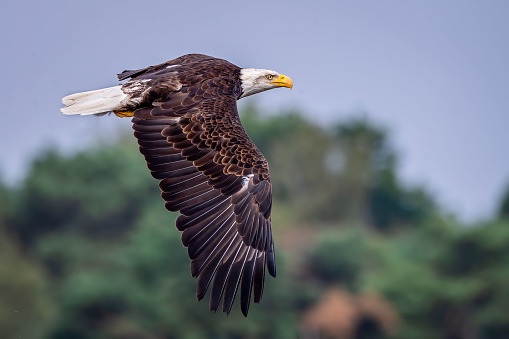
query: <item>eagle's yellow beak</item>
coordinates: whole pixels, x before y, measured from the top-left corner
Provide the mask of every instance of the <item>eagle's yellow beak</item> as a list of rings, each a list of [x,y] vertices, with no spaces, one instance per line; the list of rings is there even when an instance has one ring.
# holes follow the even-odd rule
[[[269,83],[279,87],[286,87],[292,89],[293,87],[293,83],[290,77],[280,74],[279,77]]]

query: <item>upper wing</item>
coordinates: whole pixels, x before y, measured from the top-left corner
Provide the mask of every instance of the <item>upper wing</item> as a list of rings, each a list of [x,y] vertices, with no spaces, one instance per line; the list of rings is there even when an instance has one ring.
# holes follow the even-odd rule
[[[230,312],[237,291],[240,286],[240,301],[243,314],[247,316],[252,290],[256,304],[261,300],[264,284],[265,266],[272,276],[276,275],[275,258],[270,219],[272,200],[271,184],[266,160],[246,134],[239,120],[235,98],[206,90],[210,85],[205,82],[198,88],[190,89],[186,87],[170,96],[168,100],[153,107],[139,109],[134,113],[133,126],[140,148],[154,177],[159,180],[166,208],[171,211],[181,211],[176,226],[182,232],[182,242],[188,249],[192,275],[198,277],[197,298],[202,299],[210,285],[210,309],[216,311],[223,298],[223,312]]]
[[[130,78],[136,78],[148,73],[149,74],[153,74],[161,71],[164,72],[169,68],[177,66],[186,65],[192,63],[203,62],[203,61],[216,59],[216,58],[209,56],[201,54],[187,54],[160,64],[136,70],[126,70],[122,72],[117,75],[118,80],[124,80]]]

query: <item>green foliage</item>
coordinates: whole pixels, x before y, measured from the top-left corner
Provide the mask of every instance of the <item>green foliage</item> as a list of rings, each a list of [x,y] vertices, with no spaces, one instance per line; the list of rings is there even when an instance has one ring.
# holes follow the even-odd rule
[[[509,185],[504,195],[502,198],[499,209],[499,216],[504,218],[508,218],[509,220]]]
[[[23,256],[14,243],[9,240],[3,228],[3,223],[0,223],[0,338],[38,338],[50,328],[55,310],[49,295],[48,282],[43,270],[35,264]]]
[[[267,278],[264,299],[260,305],[252,305],[248,319],[242,316],[236,304],[229,317],[208,312],[206,301],[197,302],[195,295],[196,282],[190,275],[187,253],[174,226],[176,214],[165,211],[156,181],[152,179],[132,137],[67,156],[48,150],[35,160],[25,180],[17,190],[0,186],[0,338],[148,338],[294,338],[302,335],[303,317],[318,302],[324,291],[335,286],[345,287],[353,297],[366,292],[374,293],[387,300],[400,317],[399,331],[391,334],[380,325],[380,319],[369,318],[373,331],[383,338],[499,339],[508,337],[509,323],[506,312],[509,307],[509,250],[508,197],[502,202],[500,220],[466,228],[444,217],[424,187],[410,187],[400,181],[397,170],[398,158],[390,144],[388,131],[364,119],[352,119],[325,128],[309,122],[294,111],[262,118],[254,107],[249,107],[241,116],[248,133],[269,160],[274,191],[274,235],[277,245],[278,279]],[[324,317],[343,317],[333,312]]]
[[[20,192],[16,208],[16,219],[11,223],[12,229],[24,243],[31,244],[39,237],[56,232],[72,232],[97,237],[115,236],[128,230],[133,220],[140,214],[144,207],[158,199],[154,189],[155,182],[147,174],[146,166],[142,163],[140,155],[132,151],[137,147],[131,139],[129,142],[120,141],[116,146],[103,145],[99,148],[69,157],[63,157],[53,151],[48,151],[36,160]]]
[[[340,284],[348,286],[351,289],[355,289],[359,284],[359,278],[361,274],[362,267],[367,257],[368,250],[365,243],[362,234],[357,231],[350,231],[346,232],[331,232],[321,235],[315,246],[311,252],[308,259],[311,270],[316,278],[328,284]]]
[[[10,198],[10,193],[6,187],[0,182],[0,219],[3,223],[5,221],[9,218],[10,214],[9,213],[12,208]]]
[[[374,175],[373,182],[368,191],[369,200],[368,201],[370,221],[376,227],[381,230],[386,230],[395,226],[403,226],[416,225],[429,218],[436,209],[434,203],[431,199],[422,189],[418,188],[409,189],[402,187],[393,170],[382,170]]]
[[[503,312],[509,301],[509,295],[504,285],[509,273],[509,225],[499,222],[474,228],[459,228],[439,220],[434,220],[440,225],[426,226],[422,229],[389,240],[383,243],[378,250],[378,268],[366,276],[365,287],[382,292],[397,308],[405,322],[398,338],[447,338],[451,337],[468,338],[467,333],[476,332],[478,338],[503,337],[508,322]]]

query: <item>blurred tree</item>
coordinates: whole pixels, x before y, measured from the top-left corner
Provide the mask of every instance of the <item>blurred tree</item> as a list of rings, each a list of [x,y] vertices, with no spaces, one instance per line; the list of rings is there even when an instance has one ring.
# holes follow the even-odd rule
[[[390,168],[379,170],[375,175],[368,192],[368,211],[370,224],[380,230],[387,230],[395,226],[416,226],[422,224],[423,221],[431,217],[432,213],[436,213],[436,207],[434,202],[429,195],[421,188],[404,188],[396,177],[395,169]]]
[[[0,338],[38,338],[50,328],[55,311],[50,296],[45,275],[42,269],[25,258],[16,247],[15,243],[10,240],[5,232],[4,224],[0,221]]]
[[[509,218],[509,184],[504,194],[500,203],[499,212],[499,217],[504,218]]]
[[[53,151],[44,152],[34,163],[18,195],[17,203],[12,214],[16,215],[10,226],[12,231],[26,244],[31,244],[40,237],[55,232],[72,232],[93,237],[116,237],[130,228],[133,220],[139,215],[145,206],[159,199],[156,181],[150,178],[140,155],[136,153],[136,144],[130,140],[122,140],[115,145],[100,145],[97,149],[84,152],[68,157],[62,156]]]
[[[509,295],[505,283],[509,277],[509,228],[507,224],[495,223],[471,229],[460,229],[436,219],[436,225],[430,224],[416,231],[391,239],[380,245],[375,256],[378,260],[378,268],[365,277],[364,287],[379,291],[391,301],[401,313],[404,323],[397,338],[434,338],[479,339],[506,338],[509,328],[509,322],[504,310],[509,306]]]
[[[364,239],[361,233],[356,231],[341,232],[343,233],[329,232],[321,235],[315,246],[312,250],[308,258],[308,265],[314,276],[321,281],[325,283],[334,285],[339,284],[344,285],[351,290],[355,290],[359,285],[359,279],[366,262],[367,249],[364,243]]]
[[[389,143],[389,135],[385,130],[363,119],[352,119],[327,129],[292,112],[279,115],[260,116],[255,107],[248,107],[242,116],[247,131],[269,160],[274,187],[274,230],[278,254],[278,279],[267,278],[263,303],[251,308],[248,319],[235,311],[228,317],[210,314],[205,301],[196,303],[194,279],[190,278],[188,257],[174,224],[176,215],[165,211],[156,182],[151,177],[132,137],[67,156],[49,150],[38,157],[19,189],[0,188],[0,337],[79,338],[293,338],[297,336],[301,315],[314,304],[326,285],[346,285],[353,294],[371,290],[390,301],[404,322],[396,338],[495,339],[508,337],[509,323],[505,313],[509,305],[506,283],[509,279],[509,228],[507,219],[470,228],[464,228],[444,218],[424,189],[407,186],[399,179],[396,154]],[[12,305],[17,305],[31,326],[22,328]],[[372,336],[369,322],[361,333],[357,337]],[[501,214],[507,213],[505,198]]]
[[[11,202],[10,199],[12,195],[10,191],[6,188],[2,182],[0,182],[0,223],[4,223],[9,219],[10,213],[12,210]]]
[[[397,162],[397,157],[388,140],[387,132],[382,128],[362,118],[354,118],[348,121],[338,124],[332,129],[335,145],[330,152],[339,152],[338,158],[342,162],[337,166],[338,174],[329,187],[331,193],[330,200],[335,202],[334,206],[338,217],[342,217],[354,223],[370,225],[380,230],[386,230],[395,225],[410,224],[417,224],[430,214],[435,208],[431,198],[423,189],[408,188],[404,187],[398,177],[396,168]]]
[[[349,195],[344,195],[341,200],[348,218],[354,221],[366,221],[366,215],[368,203],[368,191],[372,184],[373,178],[377,171],[381,169],[386,169],[390,166],[393,159],[392,155],[387,145],[386,134],[383,130],[370,125],[365,119],[354,119],[342,124],[337,125],[335,129],[335,139],[343,154],[344,160],[344,165],[341,174],[341,184],[336,193],[337,194],[343,190],[348,191]]]

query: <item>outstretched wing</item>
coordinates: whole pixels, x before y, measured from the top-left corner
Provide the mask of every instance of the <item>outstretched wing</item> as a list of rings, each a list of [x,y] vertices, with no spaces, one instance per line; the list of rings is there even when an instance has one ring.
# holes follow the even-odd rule
[[[181,212],[177,220],[177,228],[182,232],[182,242],[188,249],[193,277],[198,277],[197,296],[201,301],[210,286],[210,309],[216,311],[223,299],[223,312],[229,313],[239,287],[242,313],[247,316],[252,293],[256,304],[261,300],[264,286],[265,266],[272,277],[276,275],[275,256],[271,228],[271,217],[272,193],[267,161],[249,138],[241,125],[236,108],[236,99],[230,95],[223,95],[218,87],[206,81],[192,87],[185,87],[165,97],[166,102],[155,102],[153,107],[142,108],[135,111],[133,121],[134,133],[154,178],[158,179],[167,210]]]

